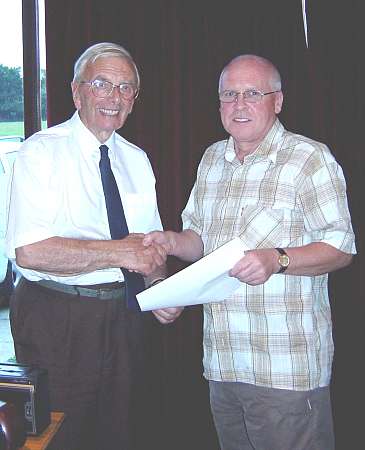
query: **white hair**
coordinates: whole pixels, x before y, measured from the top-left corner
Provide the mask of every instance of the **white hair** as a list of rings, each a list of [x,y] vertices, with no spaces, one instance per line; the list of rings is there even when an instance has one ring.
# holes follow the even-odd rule
[[[83,73],[87,65],[95,62],[98,58],[111,56],[123,58],[127,60],[131,65],[135,73],[137,87],[139,90],[140,84],[140,78],[138,70],[136,65],[132,57],[128,51],[123,47],[117,44],[107,42],[104,42],[93,45],[85,50],[77,60],[74,66],[74,74],[73,81],[80,81]]]

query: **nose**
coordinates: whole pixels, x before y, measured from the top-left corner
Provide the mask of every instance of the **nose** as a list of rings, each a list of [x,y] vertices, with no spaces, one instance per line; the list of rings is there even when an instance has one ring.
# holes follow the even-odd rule
[[[245,97],[243,92],[237,92],[237,94],[235,98],[235,102],[238,108],[239,107],[245,107],[247,104]]]
[[[110,94],[109,95],[113,100],[114,101],[120,102],[121,98],[121,94],[120,87],[118,86],[113,86],[113,88]]]

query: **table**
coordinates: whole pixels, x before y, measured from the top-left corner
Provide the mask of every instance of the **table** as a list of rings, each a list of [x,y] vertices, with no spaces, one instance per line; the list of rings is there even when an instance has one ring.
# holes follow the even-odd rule
[[[43,450],[47,448],[53,438],[56,434],[60,427],[64,419],[64,413],[60,412],[51,412],[51,422],[49,426],[43,431],[43,433],[38,436],[28,436],[24,445],[18,450]]]

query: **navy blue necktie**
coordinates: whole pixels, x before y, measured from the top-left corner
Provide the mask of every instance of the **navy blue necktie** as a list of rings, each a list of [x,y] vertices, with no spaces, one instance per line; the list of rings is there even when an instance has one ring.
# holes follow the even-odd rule
[[[100,145],[101,157],[99,165],[104,193],[108,217],[111,239],[121,239],[127,236],[129,232],[120,195],[114,175],[112,171],[108,154],[108,147],[105,145]],[[131,272],[121,267],[125,279],[126,289],[126,298],[127,304],[130,309],[140,310],[138,303],[135,296],[145,288],[143,277],[139,274],[135,272]]]

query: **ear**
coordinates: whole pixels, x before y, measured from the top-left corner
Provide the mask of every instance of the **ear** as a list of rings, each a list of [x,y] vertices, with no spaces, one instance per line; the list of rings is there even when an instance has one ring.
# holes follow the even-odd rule
[[[81,104],[79,92],[79,84],[76,82],[72,81],[71,83],[71,87],[74,104],[76,109],[79,110],[81,109]]]
[[[282,91],[279,92],[274,94],[275,96],[275,113],[278,114],[281,112],[283,101],[283,95]]]
[[[132,114],[130,113],[132,112],[135,100],[131,100],[129,105],[128,108],[128,114]]]

